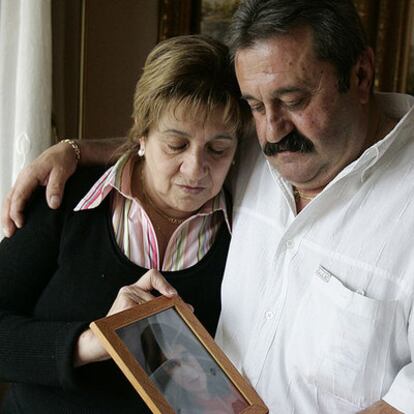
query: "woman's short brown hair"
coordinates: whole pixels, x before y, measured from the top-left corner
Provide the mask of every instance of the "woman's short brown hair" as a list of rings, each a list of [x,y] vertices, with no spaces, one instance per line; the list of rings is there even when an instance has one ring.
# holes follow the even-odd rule
[[[239,137],[245,121],[248,117],[244,104],[240,99],[240,93],[233,67],[230,61],[228,48],[220,42],[210,37],[203,35],[186,35],[168,39],[158,44],[148,56],[143,71],[142,75],[137,84],[134,98],[132,115],[134,123],[129,133],[130,140],[136,145],[139,138],[147,136],[151,128],[155,126],[164,112],[168,110],[174,110],[179,105],[185,105],[185,113],[199,120],[201,116],[208,120],[208,115],[218,108],[223,112],[223,121],[233,127]]]

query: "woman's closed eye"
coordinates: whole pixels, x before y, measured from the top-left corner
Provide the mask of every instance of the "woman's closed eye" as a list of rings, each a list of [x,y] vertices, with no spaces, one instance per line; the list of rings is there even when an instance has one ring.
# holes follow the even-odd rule
[[[175,368],[180,366],[181,364],[179,360],[175,358],[176,359],[172,359],[168,360],[167,364],[169,368]]]
[[[230,148],[230,146],[226,145],[208,145],[207,147],[207,151],[216,156],[224,155]],[[169,152],[174,153],[178,153],[184,151],[188,148],[188,144],[186,143],[181,143],[171,144],[171,143],[166,145]]]
[[[169,151],[170,150],[174,152],[178,152],[184,150],[186,148],[187,144],[179,144],[171,145],[173,144],[168,144]]]
[[[209,146],[209,148],[208,148],[211,153],[215,155],[223,155],[228,149],[228,147],[213,146]]]

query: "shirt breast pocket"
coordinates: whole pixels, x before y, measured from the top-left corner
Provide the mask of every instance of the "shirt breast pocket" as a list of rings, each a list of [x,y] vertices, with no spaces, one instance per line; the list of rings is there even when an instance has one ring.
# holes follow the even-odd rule
[[[298,309],[291,333],[287,357],[287,363],[302,379],[316,387],[321,392],[331,394],[333,398],[344,399],[361,408],[381,398],[385,363],[387,355],[387,348],[390,342],[391,328],[397,305],[397,301],[380,301],[364,296],[364,292],[355,292],[346,287],[337,277],[320,267],[313,277],[309,288]]]

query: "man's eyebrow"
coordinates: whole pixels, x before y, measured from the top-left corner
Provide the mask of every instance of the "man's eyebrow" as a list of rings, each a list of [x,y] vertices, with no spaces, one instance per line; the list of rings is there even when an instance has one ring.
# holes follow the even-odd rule
[[[287,87],[279,88],[272,93],[272,96],[277,97],[283,96],[284,95],[294,93],[303,92],[306,90],[302,87],[295,86],[289,87],[290,86]]]
[[[274,90],[271,94],[272,99],[273,98],[279,98],[284,95],[295,93],[302,93],[306,91],[307,91],[307,89],[300,87],[294,86],[296,87],[291,86],[293,87],[285,87]],[[242,94],[241,98],[247,101],[253,101],[251,100],[259,101],[258,99],[251,95],[247,94]]]
[[[257,100],[256,98],[250,95],[246,94],[242,94],[241,97],[241,99],[248,101],[251,100]]]

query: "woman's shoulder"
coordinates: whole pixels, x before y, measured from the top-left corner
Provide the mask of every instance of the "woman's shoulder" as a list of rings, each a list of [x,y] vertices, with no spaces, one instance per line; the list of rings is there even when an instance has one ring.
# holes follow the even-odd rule
[[[65,205],[72,209],[76,206],[79,202],[88,192],[91,188],[104,173],[106,168],[102,166],[93,166],[89,167],[82,167],[78,168],[76,172],[70,177],[65,186],[64,194],[63,199],[63,205]]]

